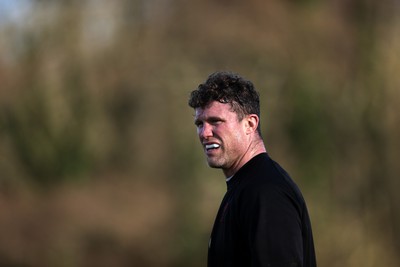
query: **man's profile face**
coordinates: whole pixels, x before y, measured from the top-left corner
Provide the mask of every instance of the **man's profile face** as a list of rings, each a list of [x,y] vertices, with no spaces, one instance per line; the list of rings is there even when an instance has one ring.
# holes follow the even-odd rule
[[[245,133],[245,120],[239,121],[236,113],[232,109],[231,104],[227,103],[221,103],[217,101],[213,101],[204,108],[195,108],[195,124],[197,127],[197,132],[205,153],[209,166],[215,168],[221,168],[225,170],[233,169],[240,161],[247,148],[247,137]]]

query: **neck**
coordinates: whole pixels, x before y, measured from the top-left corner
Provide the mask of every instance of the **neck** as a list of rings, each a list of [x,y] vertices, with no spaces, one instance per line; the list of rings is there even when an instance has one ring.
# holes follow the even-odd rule
[[[262,153],[266,153],[266,149],[262,139],[257,139],[252,145],[248,147],[247,151],[242,155],[234,165],[229,168],[225,169],[223,169],[223,172],[226,178],[233,176],[239,169],[254,157]]]

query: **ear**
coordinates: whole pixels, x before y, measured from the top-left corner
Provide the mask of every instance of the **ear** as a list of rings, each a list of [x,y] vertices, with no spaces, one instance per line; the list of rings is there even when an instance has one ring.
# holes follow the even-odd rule
[[[250,134],[256,132],[259,122],[259,117],[255,114],[249,114],[251,115],[247,115],[246,120],[246,134]]]

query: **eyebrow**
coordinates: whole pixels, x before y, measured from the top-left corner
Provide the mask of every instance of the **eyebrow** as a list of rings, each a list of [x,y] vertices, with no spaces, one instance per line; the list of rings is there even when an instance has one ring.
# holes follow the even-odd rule
[[[197,124],[200,122],[205,121],[209,122],[212,121],[223,121],[225,120],[221,117],[215,116],[211,116],[209,117],[205,117],[207,118],[203,120],[198,118],[195,118],[194,123]]]

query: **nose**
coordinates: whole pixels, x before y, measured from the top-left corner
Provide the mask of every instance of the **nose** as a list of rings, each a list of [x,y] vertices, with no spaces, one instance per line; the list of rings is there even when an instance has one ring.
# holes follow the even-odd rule
[[[206,139],[213,136],[213,132],[211,124],[205,123],[202,125],[203,126],[198,128],[198,132],[200,139]]]

